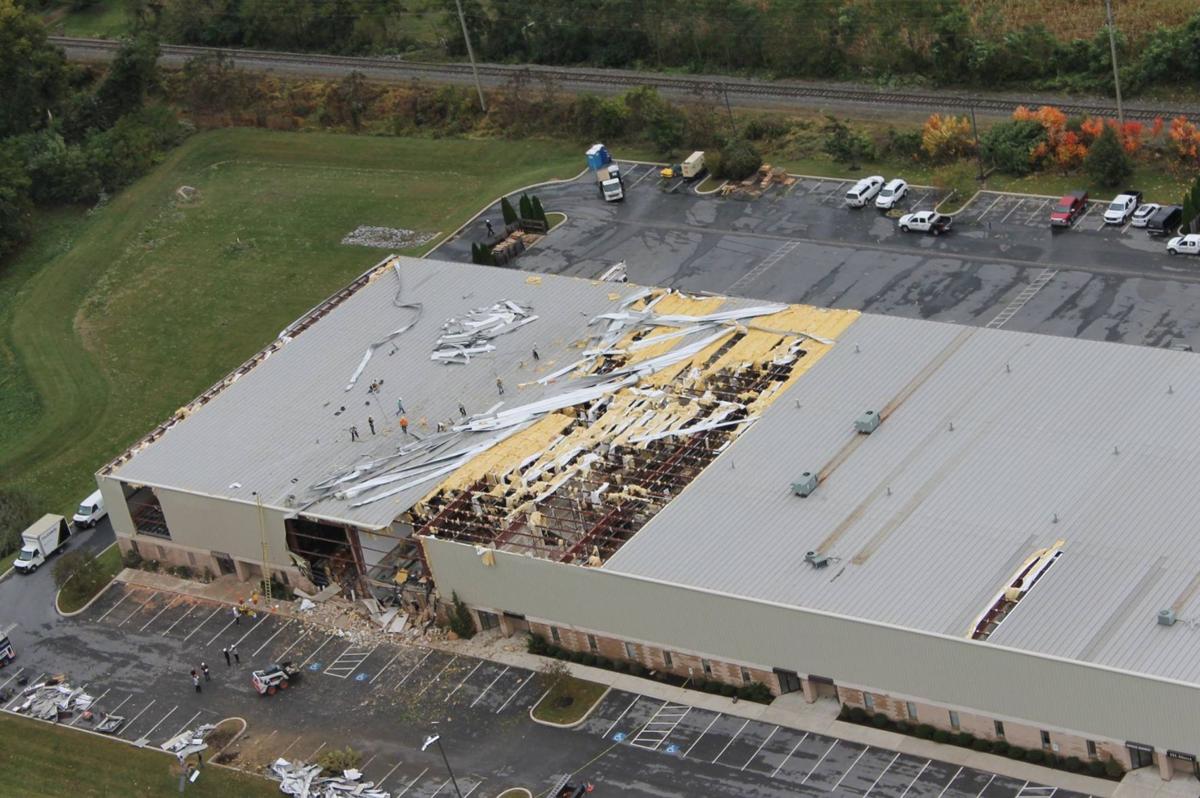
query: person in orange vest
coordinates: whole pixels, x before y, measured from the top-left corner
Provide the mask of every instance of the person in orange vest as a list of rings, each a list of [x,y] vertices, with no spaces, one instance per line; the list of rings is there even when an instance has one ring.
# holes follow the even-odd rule
[[[399,423],[403,433],[407,436],[408,425],[408,421],[406,416],[401,416]]]

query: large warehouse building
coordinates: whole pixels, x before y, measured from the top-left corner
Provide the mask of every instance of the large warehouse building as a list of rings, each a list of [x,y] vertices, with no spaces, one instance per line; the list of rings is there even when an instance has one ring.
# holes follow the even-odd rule
[[[677,673],[831,697],[894,717],[1086,758],[1115,758],[1127,767],[1194,770],[1200,739],[1200,550],[1196,542],[1200,445],[1188,420],[1200,407],[1200,370],[1193,354],[677,292],[433,261],[388,258],[285,330],[278,339],[98,474],[122,548],[163,561],[256,579],[266,570],[291,584],[397,592],[418,604],[455,592],[472,607],[480,627],[535,631],[562,645]]]

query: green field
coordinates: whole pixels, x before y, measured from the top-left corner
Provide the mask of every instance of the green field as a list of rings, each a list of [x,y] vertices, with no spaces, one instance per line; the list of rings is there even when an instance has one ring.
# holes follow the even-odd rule
[[[89,6],[81,9],[72,9],[69,4],[52,11],[47,15],[47,22],[52,32],[69,36],[107,38],[117,38],[128,32],[130,23],[125,0],[98,0]]]
[[[0,794],[25,798],[105,798],[109,796],[124,796],[130,798],[165,798],[178,795],[179,777],[174,758],[153,750],[140,750],[126,744],[28,719],[5,716],[0,718],[0,737],[3,741],[3,765],[0,769]],[[278,785],[265,779],[214,766],[205,766],[195,783],[187,785],[185,794],[193,798],[235,796],[250,798],[280,796]]]
[[[35,238],[17,257],[0,266],[0,480],[30,490],[48,511],[67,511],[94,487],[94,470],[274,338],[286,324],[386,255],[386,250],[341,245],[342,237],[359,225],[377,225],[448,234],[495,196],[517,187],[579,172],[579,145],[561,141],[431,140],[232,129],[197,135],[171,153],[159,167],[95,212],[62,211],[40,216]],[[200,193],[188,203],[176,191],[186,184]],[[419,256],[436,242],[404,251]]]
[[[123,569],[123,564],[120,550],[114,543],[102,552],[96,558],[105,577],[98,590],[76,590],[74,584],[78,579],[73,578],[66,582],[61,589],[58,599],[58,607],[61,612],[68,613],[77,611],[94,598],[97,594],[105,589],[111,581]]]

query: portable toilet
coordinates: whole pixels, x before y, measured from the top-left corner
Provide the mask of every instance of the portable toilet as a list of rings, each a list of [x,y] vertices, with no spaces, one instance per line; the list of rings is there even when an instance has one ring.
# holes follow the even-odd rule
[[[598,143],[593,145],[587,150],[586,155],[589,169],[594,172],[602,168],[606,165],[611,162],[611,158],[605,146]]]

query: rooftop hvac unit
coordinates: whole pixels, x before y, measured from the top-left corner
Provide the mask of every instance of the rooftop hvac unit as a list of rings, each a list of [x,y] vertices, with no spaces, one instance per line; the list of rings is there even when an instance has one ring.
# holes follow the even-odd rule
[[[879,427],[880,421],[879,414],[872,410],[867,410],[855,420],[855,427],[858,433],[869,434]]]
[[[1176,615],[1173,609],[1163,609],[1158,612],[1156,617],[1158,625],[1169,626],[1175,625],[1176,620]]]
[[[792,483],[792,490],[795,495],[802,497],[806,497],[814,492],[818,484],[818,480],[816,474],[806,471],[801,475],[800,479]]]
[[[809,563],[812,567],[817,569],[826,567],[829,562],[829,557],[814,551],[808,551],[805,555],[805,561]]]

